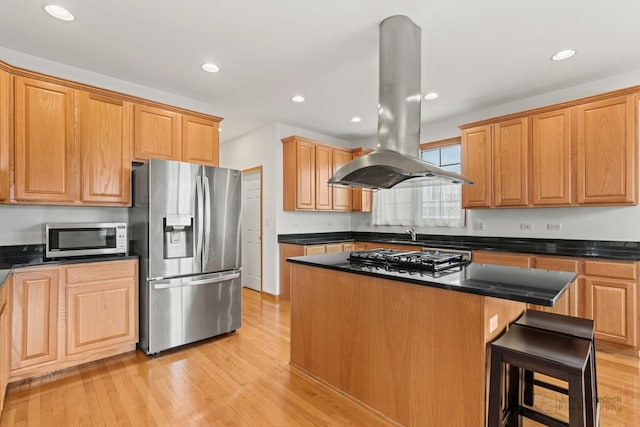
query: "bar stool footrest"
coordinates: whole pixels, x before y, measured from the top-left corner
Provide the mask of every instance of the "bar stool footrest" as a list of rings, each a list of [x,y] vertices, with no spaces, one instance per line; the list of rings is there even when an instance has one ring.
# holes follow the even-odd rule
[[[546,426],[553,427],[569,427],[569,423],[562,421],[544,414],[532,409],[524,407],[521,407],[519,411],[520,415],[542,424]]]
[[[533,384],[556,392],[561,393],[565,395],[568,395],[568,389],[563,387],[562,387],[549,383],[539,380],[534,379]]]

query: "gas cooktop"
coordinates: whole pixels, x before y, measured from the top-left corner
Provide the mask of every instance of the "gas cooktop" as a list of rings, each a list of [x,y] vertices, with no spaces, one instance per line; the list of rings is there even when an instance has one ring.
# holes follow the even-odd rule
[[[448,249],[442,250],[435,248],[425,248],[421,251],[394,250],[388,249],[376,249],[351,252],[349,256],[349,262],[364,264],[386,268],[397,269],[409,271],[414,270],[418,270],[422,272],[429,272],[435,277],[454,271],[458,271],[471,262],[471,251],[466,251],[452,250]]]

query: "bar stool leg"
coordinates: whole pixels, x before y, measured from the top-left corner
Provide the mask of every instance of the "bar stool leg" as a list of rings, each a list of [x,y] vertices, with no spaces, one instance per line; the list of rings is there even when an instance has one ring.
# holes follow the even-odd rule
[[[534,373],[529,370],[524,370],[524,403],[529,406],[534,406]]]
[[[492,349],[491,358],[489,395],[488,414],[488,420],[487,427],[500,427],[502,415],[501,406],[502,379],[503,375],[502,362],[502,354],[499,350]]]
[[[590,353],[584,372],[585,381],[584,379],[585,389],[585,399],[584,403],[585,405],[586,427],[595,427],[597,424],[597,400],[594,394],[596,381],[594,375],[594,365],[593,367],[594,359]]]
[[[585,371],[580,375],[572,375],[569,377],[568,386],[569,391],[568,395],[569,411],[569,427],[584,427],[588,424],[585,424],[586,420],[585,413],[585,403],[583,400],[585,396]]]
[[[522,375],[523,369],[513,365],[509,365],[509,376],[507,400],[506,406],[507,412],[507,417],[505,427],[522,427],[522,417],[519,416],[519,409],[522,405]]]

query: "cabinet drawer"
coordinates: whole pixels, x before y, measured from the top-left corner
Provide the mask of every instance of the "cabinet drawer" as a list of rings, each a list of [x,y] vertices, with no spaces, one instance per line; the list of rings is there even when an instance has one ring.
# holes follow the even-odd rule
[[[312,255],[325,254],[326,252],[326,246],[324,245],[315,245],[313,246],[305,246],[304,251],[304,255]]]
[[[336,253],[343,252],[343,244],[341,243],[338,243],[334,244],[327,244],[326,247],[326,253]]]
[[[560,271],[574,272],[578,272],[578,261],[574,259],[567,259],[551,257],[535,257],[535,268],[540,269]]]
[[[530,268],[532,263],[529,255],[507,253],[476,251],[472,251],[472,261],[478,263],[492,264],[497,265]]]
[[[610,278],[631,279],[636,279],[636,264],[629,262],[627,263],[621,262],[584,261],[584,273],[588,276],[597,276]]]
[[[82,284],[98,280],[102,282],[113,279],[128,278],[132,278],[136,276],[136,264],[134,260],[129,261],[98,262],[96,263],[82,264],[71,266],[65,268],[65,282],[67,285]]]

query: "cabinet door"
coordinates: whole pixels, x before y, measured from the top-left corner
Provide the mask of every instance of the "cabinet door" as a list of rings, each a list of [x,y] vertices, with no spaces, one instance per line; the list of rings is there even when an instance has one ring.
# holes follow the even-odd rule
[[[279,245],[280,251],[280,292],[279,297],[288,300],[290,299],[291,280],[290,264],[285,260],[289,257],[301,256],[305,255],[305,247],[301,245],[287,244],[282,243]]]
[[[624,96],[576,106],[577,178],[577,202],[581,204],[637,204],[637,189],[638,177],[637,166],[638,146],[637,123],[637,103],[634,96]]]
[[[328,186],[327,182],[333,173],[333,148],[326,146],[316,145],[315,150],[315,210],[331,210],[333,205],[333,196],[332,187]]]
[[[85,92],[76,92],[79,109],[82,161],[82,174],[76,178],[81,181],[81,200],[90,204],[111,204],[130,205],[130,182],[131,172],[130,149],[130,103],[116,99]]]
[[[73,90],[63,86],[21,77],[15,77],[15,197],[17,201],[72,202],[74,198],[74,113]]]
[[[181,131],[180,114],[159,108],[136,104],[134,108],[134,158],[141,161],[150,158],[154,158],[174,160],[181,160]]]
[[[490,207],[492,203],[492,139],[493,129],[492,125],[487,125],[463,130],[461,147],[462,151],[462,175],[474,182],[474,185],[462,185],[462,202],[463,208],[484,207]]]
[[[12,347],[11,370],[18,369],[58,360],[58,323],[59,269],[54,269],[17,272],[13,273],[12,318]]]
[[[527,118],[522,118],[494,124],[493,165],[493,198],[494,206],[526,206],[528,202],[528,139]]]
[[[636,332],[638,317],[636,301],[636,282],[611,279],[587,277],[585,281],[585,316],[594,320],[594,331],[596,339],[608,342],[632,346],[636,345]]]
[[[505,253],[484,251],[472,251],[472,261],[475,263],[479,263],[509,266],[531,268],[532,264],[531,256],[524,254]]]
[[[5,284],[0,290],[0,413],[1,415],[8,382],[10,366],[10,357],[11,333],[9,317],[11,310],[9,300],[9,290],[11,286],[11,279],[7,277]]]
[[[337,186],[332,188],[333,194],[333,210],[340,211],[352,211],[352,195],[353,197],[352,189],[348,187],[341,187]],[[332,174],[337,170],[352,160],[353,156],[351,150],[347,150],[335,148],[333,150],[333,160],[332,158],[333,167]],[[324,184],[326,185],[326,180]]]
[[[198,163],[210,166],[219,166],[219,124],[217,121],[186,115],[182,115],[182,160],[186,162]]]
[[[0,202],[8,202],[10,195],[10,150],[13,140],[12,127],[13,111],[13,77],[7,72],[0,70]]]
[[[571,148],[572,110],[567,108],[533,116],[532,121],[532,187],[531,191],[532,203],[537,206],[548,206],[569,205],[572,201],[571,193],[572,169]]]
[[[372,210],[373,199],[372,190],[363,188],[352,188],[352,210],[360,212],[371,212]],[[367,154],[371,152],[372,150],[361,148],[354,150],[353,157],[354,158],[360,157]]]
[[[304,141],[298,141],[296,144],[296,155],[294,160],[296,168],[296,180],[295,184],[296,198],[296,210],[311,210],[315,209],[315,200],[316,196],[315,191],[315,154],[315,144]]]

